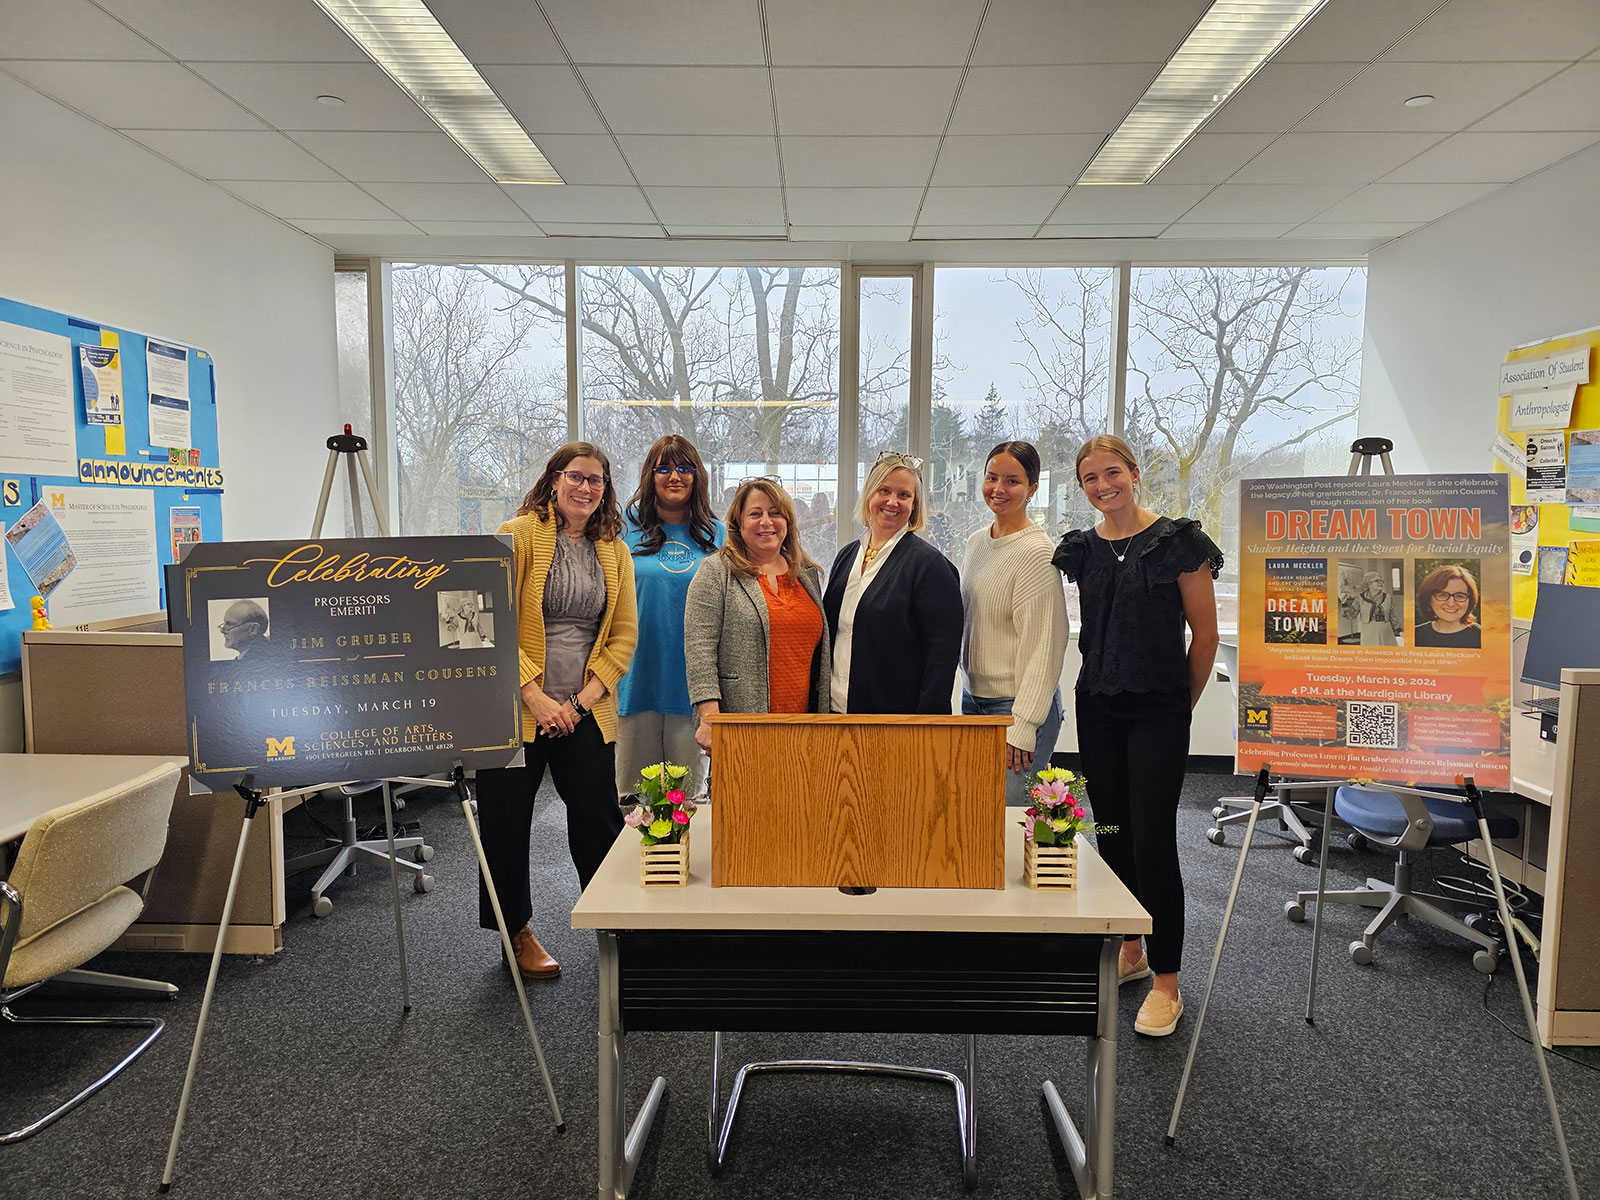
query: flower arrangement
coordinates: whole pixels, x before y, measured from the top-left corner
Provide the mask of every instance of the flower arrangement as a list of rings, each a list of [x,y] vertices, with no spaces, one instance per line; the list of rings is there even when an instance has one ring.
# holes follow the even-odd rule
[[[1082,785],[1083,780],[1072,771],[1059,768],[1046,768],[1036,773],[1035,780],[1027,795],[1035,802],[1024,811],[1024,818],[1020,823],[1025,830],[1024,840],[1042,846],[1069,846],[1074,844],[1078,833],[1110,832],[1111,826],[1100,827],[1085,819],[1086,814],[1081,802],[1072,792],[1073,785]]]
[[[643,847],[678,844],[687,835],[690,820],[697,807],[681,787],[689,772],[688,767],[666,762],[644,766],[636,788],[640,800],[624,817],[625,824],[640,830]]]

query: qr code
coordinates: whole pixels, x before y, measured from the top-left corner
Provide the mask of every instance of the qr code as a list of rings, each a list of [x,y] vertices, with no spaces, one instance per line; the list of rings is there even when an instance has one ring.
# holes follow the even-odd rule
[[[1394,703],[1355,701],[1346,703],[1346,743],[1348,747],[1389,749],[1398,749],[1398,705]]]

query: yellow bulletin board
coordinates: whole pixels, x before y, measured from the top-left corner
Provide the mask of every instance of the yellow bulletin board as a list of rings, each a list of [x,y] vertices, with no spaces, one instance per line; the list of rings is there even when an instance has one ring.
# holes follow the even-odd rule
[[[1600,529],[1582,527],[1590,523],[1580,521],[1575,528],[1569,504],[1544,503],[1540,506],[1538,536],[1539,546],[1568,546],[1573,543],[1600,540]],[[1565,427],[1566,431],[1600,429],[1600,372],[1591,356],[1589,383],[1578,386],[1570,423]],[[1506,355],[1507,362],[1536,358],[1585,346],[1600,347],[1600,327],[1517,348]],[[1513,617],[1524,619],[1532,618],[1537,595],[1538,575],[1537,566],[1531,575],[1514,574],[1512,595]],[[1498,403],[1497,429],[1520,446],[1526,443],[1528,431],[1510,431],[1510,397],[1501,396]],[[1509,481],[1510,503],[1514,506],[1526,503],[1526,484],[1513,472]],[[1496,458],[1492,467],[1497,472],[1507,472],[1507,467]]]

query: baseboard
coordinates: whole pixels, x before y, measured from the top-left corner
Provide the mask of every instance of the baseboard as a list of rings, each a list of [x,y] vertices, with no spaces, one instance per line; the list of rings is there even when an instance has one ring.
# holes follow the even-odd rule
[[[118,950],[202,953],[211,953],[215,950],[218,926],[212,925],[151,923],[139,922],[129,927],[127,933],[109,948]],[[230,925],[224,947],[225,954],[272,955],[282,949],[282,926],[254,925]]]

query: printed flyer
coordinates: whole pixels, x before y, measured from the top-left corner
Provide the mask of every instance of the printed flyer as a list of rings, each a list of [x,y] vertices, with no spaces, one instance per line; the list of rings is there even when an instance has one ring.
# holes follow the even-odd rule
[[[177,568],[170,598],[172,628],[183,635],[189,751],[196,790],[222,790],[250,775],[256,788],[445,773],[458,760],[469,769],[506,766],[521,752],[519,653],[512,599],[512,553],[509,537],[471,536],[193,543]]]
[[[1449,785],[1468,774],[1482,787],[1510,786],[1511,528],[1507,478],[1503,474],[1437,476],[1355,476],[1246,480],[1241,485],[1240,620],[1237,769],[1252,774],[1265,765],[1284,777],[1370,780],[1417,785]]]

